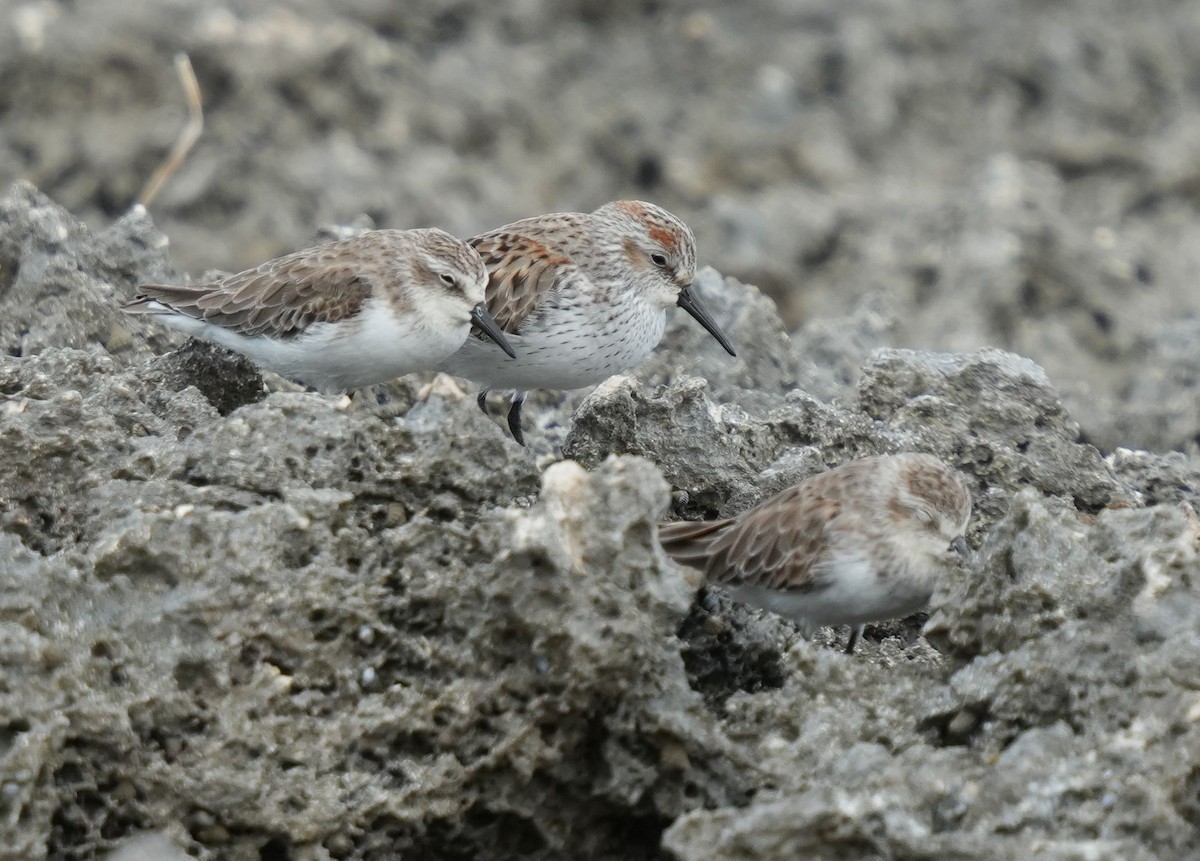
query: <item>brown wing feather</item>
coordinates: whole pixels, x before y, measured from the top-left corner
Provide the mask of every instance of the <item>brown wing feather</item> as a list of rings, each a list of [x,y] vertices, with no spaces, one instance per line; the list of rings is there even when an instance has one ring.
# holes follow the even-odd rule
[[[820,556],[831,511],[829,501],[813,494],[811,485],[803,482],[736,518],[733,526],[711,545],[707,575],[716,582],[731,584],[754,584],[768,587],[803,591],[812,587],[812,570]]]
[[[658,540],[665,552],[678,562],[703,570],[707,564],[709,556],[709,545],[722,530],[731,524],[733,520],[719,520],[715,521],[683,521],[658,525]]]
[[[583,237],[585,216],[562,213],[523,220],[467,240],[480,255],[489,274],[485,297],[488,310],[506,332],[519,334],[522,322],[540,305],[556,296],[570,279],[584,277],[570,256],[569,248]]]
[[[865,458],[815,476],[789,488],[732,520],[701,524],[675,524],[660,528],[660,540],[664,529],[685,526],[709,526],[708,530],[669,532],[670,546],[664,541],[664,547],[674,558],[704,570],[707,578],[717,583],[758,585],[782,590],[805,591],[812,589],[821,564],[831,545],[828,530],[833,520],[861,516],[843,508],[842,500],[846,492],[859,493],[858,485],[869,478],[875,468],[875,458]]]
[[[263,334],[284,339],[294,337],[315,322],[333,322],[355,316],[372,292],[373,283],[379,280],[387,256],[377,244],[357,236],[358,242],[350,245],[340,242],[290,254],[216,282],[190,286],[142,285],[135,299],[123,308],[130,313],[158,313],[151,303],[156,302],[178,313],[215,324],[247,336]]]

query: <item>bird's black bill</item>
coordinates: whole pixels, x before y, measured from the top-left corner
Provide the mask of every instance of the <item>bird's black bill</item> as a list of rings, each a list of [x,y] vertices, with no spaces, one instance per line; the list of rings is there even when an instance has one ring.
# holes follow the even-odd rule
[[[515,358],[516,354],[503,332],[483,303],[478,303],[472,311],[472,322],[484,334],[497,344],[509,357]]]
[[[971,555],[970,549],[963,536],[958,536],[950,542],[949,549],[955,551],[965,560],[969,560]]]
[[[716,339],[729,355],[736,356],[736,352],[728,339],[720,329],[704,307],[699,303],[690,286],[680,291],[679,297],[677,302],[678,306],[688,313]]]

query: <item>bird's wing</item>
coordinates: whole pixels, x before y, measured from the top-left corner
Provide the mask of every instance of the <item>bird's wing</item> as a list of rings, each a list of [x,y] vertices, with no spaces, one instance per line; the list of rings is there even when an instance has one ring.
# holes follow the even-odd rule
[[[489,311],[503,330],[520,335],[521,324],[536,310],[544,310],[556,303],[564,286],[573,280],[586,277],[571,258],[569,247],[581,238],[581,229],[576,226],[581,216],[558,214],[525,220],[467,240],[479,253],[489,274],[485,300]]]
[[[808,591],[815,587],[814,576],[816,567],[828,551],[829,543],[827,532],[830,522],[841,513],[841,501],[816,493],[810,483],[803,483],[787,490],[735,519],[711,544],[707,575],[716,582],[732,585],[755,585],[773,589],[792,591]]]
[[[845,495],[868,479],[875,465],[869,458],[812,477],[790,487],[756,507],[728,521],[660,526],[660,539],[668,529],[664,548],[675,558],[702,569],[710,581],[732,585],[755,585],[778,590],[803,592],[818,588],[831,553],[842,546],[835,533],[847,530],[865,515],[861,509],[844,505]]]
[[[729,527],[731,520],[719,520],[715,521],[684,521],[660,524],[658,528],[658,539],[665,552],[676,561],[703,570],[707,567],[710,554],[709,545],[722,530]]]
[[[372,292],[373,284],[380,281],[388,264],[386,249],[363,235],[352,242],[341,241],[287,255],[218,281],[193,286],[141,285],[135,299],[122,308],[129,313],[165,313],[164,309],[217,325],[246,336],[264,335],[285,339],[298,335],[313,323],[339,321],[356,315]]]

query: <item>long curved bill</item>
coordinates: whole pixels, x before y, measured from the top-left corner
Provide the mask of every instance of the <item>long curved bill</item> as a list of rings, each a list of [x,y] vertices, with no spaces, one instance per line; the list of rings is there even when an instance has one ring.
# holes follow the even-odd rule
[[[679,297],[677,302],[678,306],[688,313],[716,339],[729,355],[736,356],[736,352],[728,339],[720,329],[704,307],[699,303],[690,285],[680,291]]]
[[[475,306],[471,316],[473,324],[479,328],[481,332],[493,341],[510,357],[515,358],[516,354],[503,331],[496,322],[482,301]]]

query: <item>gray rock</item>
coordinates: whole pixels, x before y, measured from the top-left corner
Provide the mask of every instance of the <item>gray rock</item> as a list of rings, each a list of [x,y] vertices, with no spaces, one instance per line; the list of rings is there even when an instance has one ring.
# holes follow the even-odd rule
[[[676,502],[677,513],[727,513],[731,502],[740,503],[758,487],[757,475],[784,457],[791,463],[797,448],[816,449],[803,462],[818,472],[822,458],[829,465],[860,454],[873,453],[893,442],[867,418],[821,403],[796,390],[787,396],[762,394],[760,403],[770,408],[751,412],[734,404],[714,402],[708,395],[706,381],[692,378],[652,390],[633,377],[614,377],[594,390],[579,406],[562,452],[586,465],[596,464],[610,453],[632,453],[649,457],[657,463],[673,486],[687,495]],[[776,479],[775,484],[785,485],[791,481]],[[787,479],[797,477],[788,470]]]
[[[1011,515],[991,531],[977,569],[958,592],[938,597],[926,632],[958,668],[951,673],[838,662],[833,654],[806,647],[789,652],[793,674],[780,690],[733,698],[726,704],[728,733],[752,733],[764,766],[761,792],[747,809],[696,810],[677,819],[664,835],[664,845],[680,858],[827,857],[1063,857],[1185,857],[1195,850],[1195,726],[1200,710],[1194,695],[1198,596],[1196,591],[1200,521],[1175,507],[1114,510],[1081,521],[1064,504],[1046,506],[1034,490],[1017,495]],[[868,694],[887,676],[887,697]],[[1126,839],[1120,822],[1140,835]]]
[[[1077,400],[1096,444],[1110,450],[1122,446],[1134,446],[1160,451],[1180,450],[1195,454],[1200,451],[1200,400],[1194,395],[1200,384],[1200,318],[1167,319],[1147,342],[1125,387],[1114,393],[1095,385],[1084,391]]]
[[[1129,611],[1135,597],[1145,585],[1145,566],[1169,550],[1188,524],[1184,510],[1164,505],[1145,509],[1109,509],[1092,518],[1060,502],[1046,501],[1030,489],[1015,496],[1008,514],[991,528],[962,590],[946,598],[925,629],[928,636],[944,653],[970,656],[1013,649],[1029,639],[1065,629],[1073,639],[1088,628],[1104,628],[1110,637],[1119,629],[1124,637],[1132,636],[1133,617]]]
[[[138,328],[116,353],[64,315],[119,315],[101,284],[107,261],[123,261],[130,285],[167,265],[118,232],[101,255],[91,234],[29,190],[15,195],[2,246],[80,293],[37,310],[38,285],[18,279],[23,300],[7,307],[43,341],[0,363],[0,845],[18,857],[99,857],[162,834],[194,857],[748,858],[753,857],[1189,857],[1198,851],[1200,606],[1195,459],[1120,450],[1105,459],[1084,440],[1040,366],[1004,351],[937,353],[884,349],[892,331],[887,303],[861,305],[843,329],[831,318],[813,318],[790,340],[767,299],[737,282],[706,271],[702,295],[744,350],[732,361],[690,319],[673,319],[661,352],[632,375],[538,404],[543,452],[520,449],[467,397],[411,379],[339,400],[306,393],[225,353]],[[653,540],[659,517],[731,514],[801,478],[863,454],[914,449],[935,452],[963,470],[977,489],[973,562],[938,588],[922,635],[923,616],[872,627],[854,657],[840,653],[844,632],[825,631],[804,642],[785,619],[747,609],[713,589],[696,602],[695,573],[668,563]],[[40,248],[38,217],[65,226],[57,247]],[[566,427],[568,461],[539,472]]]
[[[1187,502],[1194,507],[1200,506],[1200,458],[1177,452],[1161,454],[1118,448],[1108,459],[1114,474],[1136,490],[1137,498],[1148,505],[1176,502]]]
[[[1103,448],[1179,446],[1195,436],[1194,385],[1173,373],[1144,385],[1147,369],[1195,366],[1194,351],[1158,348],[1177,322],[1200,317],[1200,223],[1193,217],[1200,99],[1193,85],[1200,26],[1186,4],[1131,5],[1110,0],[1064,0],[1016,15],[1004,4],[896,0],[881,10],[829,0],[750,0],[734,9],[694,7],[674,0],[646,4],[433,2],[309,4],[275,20],[246,0],[232,0],[228,13],[143,2],[100,0],[65,17],[42,5],[25,6],[0,35],[0,71],[10,96],[0,137],[0,183],[25,176],[94,226],[128,210],[186,120],[168,33],[197,33],[193,59],[208,114],[203,136],[150,207],[184,270],[241,269],[311,242],[314,224],[368,215],[379,226],[439,225],[464,236],[539,212],[587,209],[618,196],[648,198],[677,211],[695,229],[704,263],[765,289],[790,329],[840,325],[868,300],[897,310],[882,346],[968,352],[990,344],[1032,358],[1048,371],[1089,440]],[[826,353],[801,355],[803,389],[824,399],[859,366]],[[286,50],[247,50],[247,40]],[[513,63],[513,45],[531,49]]]
[[[943,355],[896,350],[879,352],[865,369],[859,384],[859,408],[905,437],[908,446],[934,453],[975,476],[984,488],[1012,491],[1028,484],[1050,495],[1069,495],[1080,509],[1093,511],[1111,503],[1125,494],[1096,449],[1080,441],[1079,429],[1067,413],[1044,371],[1031,360],[995,350],[984,350],[972,355]],[[993,504],[994,496],[978,501]]]
[[[248,358],[225,348],[201,341],[191,340],[178,350],[150,361],[146,370],[146,380],[164,392],[177,392],[190,387],[195,389],[222,415],[227,415],[239,407],[261,400],[268,393],[260,369]]]
[[[732,383],[722,384],[713,398],[704,380],[685,380],[652,390],[632,377],[615,377],[596,389],[580,405],[564,447],[564,455],[592,465],[611,452],[635,453],[656,460],[673,486],[688,496],[677,500],[677,513],[720,513],[723,517],[825,468],[863,455],[902,450],[931,451],[974,477],[980,492],[975,504],[992,519],[1002,512],[1010,494],[1029,484],[1049,494],[1071,496],[1082,509],[1095,510],[1129,495],[1094,448],[1084,443],[1043,371],[1030,360],[997,351],[968,354],[938,354],[890,350],[877,353],[862,371],[856,405],[824,404],[796,389],[783,396],[758,390],[746,409],[727,402],[739,400]]]
[[[731,358],[710,334],[685,312],[673,310],[661,348],[635,370],[639,379],[651,384],[667,384],[684,375],[705,379],[717,392],[782,393],[798,386],[801,378],[813,371],[804,365],[801,354],[794,347],[773,301],[755,287],[724,277],[711,268],[704,268],[698,274],[692,290],[732,343],[738,355]]]
[[[167,277],[166,237],[155,229],[144,209],[136,208],[96,236],[64,210],[27,183],[15,183],[0,198],[0,351],[11,356],[34,355],[50,347],[88,349],[119,355],[125,363],[133,353],[148,354],[147,346],[130,338],[130,324],[118,306],[132,296],[136,281]],[[167,343],[165,337],[153,338],[153,347]]]

